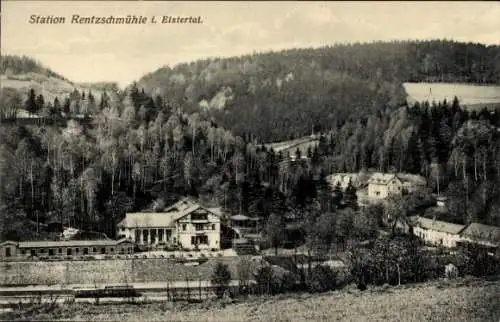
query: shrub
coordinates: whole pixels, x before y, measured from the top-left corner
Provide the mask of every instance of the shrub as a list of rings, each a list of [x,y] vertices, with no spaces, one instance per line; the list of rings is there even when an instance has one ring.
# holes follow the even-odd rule
[[[271,266],[265,266],[260,268],[257,272],[255,277],[257,284],[257,293],[266,294],[277,294],[286,292],[294,290],[296,287],[296,277],[294,274],[287,272],[280,276],[276,276]]]
[[[311,270],[311,274],[309,282],[308,288],[310,292],[324,292],[335,289],[336,285],[336,274],[333,269],[327,266],[322,265],[318,265]]]
[[[218,299],[222,298],[228,288],[231,280],[231,273],[227,265],[220,262],[217,263],[212,274],[211,281],[212,285],[215,285],[215,293]]]

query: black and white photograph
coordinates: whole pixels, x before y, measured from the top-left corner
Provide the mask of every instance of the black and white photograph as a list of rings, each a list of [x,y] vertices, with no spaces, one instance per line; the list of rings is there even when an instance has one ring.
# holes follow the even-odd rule
[[[401,321],[500,322],[500,1],[55,1],[3,0],[0,15],[0,321],[203,321],[224,322]]]

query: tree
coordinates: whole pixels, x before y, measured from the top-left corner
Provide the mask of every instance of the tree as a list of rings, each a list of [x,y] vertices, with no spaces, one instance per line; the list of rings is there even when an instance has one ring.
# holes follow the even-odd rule
[[[249,283],[252,277],[252,273],[251,269],[252,269],[251,263],[250,261],[245,259],[241,259],[238,263],[237,267],[238,277],[240,289],[244,294],[244,295],[248,294],[246,292],[248,291]]]
[[[261,267],[257,270],[255,278],[256,282],[260,289],[260,292],[270,295],[285,291],[291,288],[290,282],[295,281],[295,277],[289,274],[285,273],[280,273],[276,271],[271,265],[266,265]]]
[[[116,231],[115,231],[118,220],[124,216],[126,212],[132,210],[132,203],[129,197],[123,192],[120,192],[109,198],[106,204],[106,211],[107,215],[106,218],[106,222],[109,226],[108,232],[111,232],[111,236],[116,236]]]
[[[215,288],[215,293],[217,298],[221,299],[225,293],[228,288],[231,281],[231,273],[227,265],[221,262],[217,262],[211,277],[211,283]]]
[[[340,182],[337,182],[334,189],[332,193],[333,197],[332,198],[332,202],[336,207],[336,208],[340,207],[341,203],[343,199],[343,194]]]
[[[42,110],[45,106],[45,102],[44,98],[42,94],[39,94],[36,99],[36,112]]]
[[[316,265],[312,270],[308,285],[309,291],[313,293],[320,292],[324,292],[334,290],[336,286],[336,274],[333,269],[328,266],[324,265]]]
[[[276,257],[278,254],[278,247],[283,243],[285,236],[285,224],[283,218],[279,215],[273,212],[268,219],[266,226],[266,235],[271,246],[274,247]]]
[[[343,196],[344,202],[344,206],[355,210],[358,209],[358,203],[357,199],[358,199],[356,192],[357,192],[356,188],[353,186],[351,182],[350,181],[347,187],[346,186],[345,192]]]
[[[309,233],[314,235],[310,237],[317,239],[317,244],[320,245],[325,246],[326,250],[330,250],[331,247],[337,237],[336,232],[337,227],[336,221],[336,217],[334,213],[322,213],[316,221],[314,226],[314,230]]]
[[[36,94],[34,89],[31,89],[29,92],[28,97],[25,103],[25,108],[28,112],[35,113],[38,111],[37,106],[37,99]]]

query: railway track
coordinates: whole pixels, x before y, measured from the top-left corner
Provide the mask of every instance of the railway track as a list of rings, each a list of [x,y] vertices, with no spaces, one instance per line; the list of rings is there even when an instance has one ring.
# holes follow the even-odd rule
[[[5,287],[0,289],[0,306],[11,306],[18,303],[65,303],[69,302],[96,303],[116,303],[160,301],[190,300],[197,301],[214,297],[213,287],[205,282],[194,282],[186,284],[186,282],[175,282],[173,283],[157,283],[114,286],[67,286],[64,288],[60,286]],[[238,288],[238,281],[232,281],[229,288]]]

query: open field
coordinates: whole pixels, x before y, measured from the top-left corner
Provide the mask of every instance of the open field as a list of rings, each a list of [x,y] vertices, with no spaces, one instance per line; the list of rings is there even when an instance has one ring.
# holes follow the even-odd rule
[[[460,280],[455,282],[442,281],[418,285],[387,288],[379,287],[362,292],[352,288],[318,295],[300,294],[250,299],[246,302],[232,304],[211,301],[202,303],[174,303],[168,302],[144,304],[103,305],[79,304],[68,304],[55,310],[49,314],[27,315],[14,311],[4,314],[3,319],[28,319],[32,320],[63,319],[95,321],[262,321],[492,321],[497,322],[500,318],[500,281],[490,282],[474,280]]]
[[[312,149],[318,145],[319,140],[315,138],[311,137],[304,137],[302,138],[285,141],[270,143],[265,144],[266,149],[273,149],[276,153],[281,151],[283,153],[290,153],[290,155],[294,155],[298,147],[301,152],[302,157],[303,156],[307,155],[307,151],[309,147]]]
[[[435,83],[404,83],[404,87],[408,95],[408,100],[411,104],[416,101],[420,102],[427,101],[430,103],[433,101],[439,102],[445,99],[450,103],[451,103],[456,95],[461,105],[477,108],[488,107],[499,105],[500,107],[500,86],[490,85],[486,86],[482,85]]]

